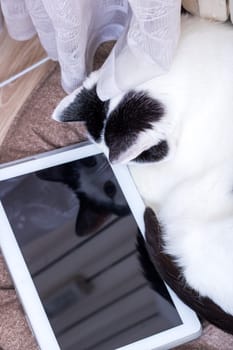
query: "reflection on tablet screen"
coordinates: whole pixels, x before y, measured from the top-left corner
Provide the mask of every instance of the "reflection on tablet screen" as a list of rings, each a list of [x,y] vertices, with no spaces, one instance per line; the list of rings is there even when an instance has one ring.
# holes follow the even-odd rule
[[[143,242],[138,233],[138,228],[115,177],[103,155],[98,155],[0,182],[0,196],[7,215],[55,334],[62,350],[108,350],[117,348],[181,324],[180,318],[163,283],[152,266],[148,266],[154,282],[150,282],[150,274],[146,278],[138,255],[143,255],[144,265],[149,263],[145,254]],[[136,248],[139,243],[140,249]]]

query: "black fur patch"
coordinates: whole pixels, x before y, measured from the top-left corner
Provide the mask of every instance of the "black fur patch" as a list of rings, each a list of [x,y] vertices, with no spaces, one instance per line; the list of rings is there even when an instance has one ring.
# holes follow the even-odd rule
[[[162,141],[158,144],[143,152],[132,161],[141,162],[154,162],[162,160],[163,158],[167,156],[169,149],[167,142],[165,141],[166,140]]]
[[[111,161],[116,160],[122,152],[126,151],[129,147],[133,145],[136,140],[139,133],[152,128],[152,123],[160,120],[164,113],[164,108],[160,102],[150,97],[144,92],[129,91],[124,97],[116,108],[116,109],[111,112],[107,121],[105,131],[105,140],[106,144],[109,148],[109,157]]]
[[[141,266],[142,268],[142,273],[149,283],[152,289],[156,291],[160,295],[171,304],[173,305],[173,303],[167,289],[162,281],[162,280],[160,276],[156,270],[150,258],[149,254],[147,250],[145,241],[140,232],[137,235],[137,242],[136,246],[138,254],[138,258]]]
[[[164,245],[162,235],[162,229],[152,209],[146,208],[144,215],[147,245],[150,256],[153,263],[163,280],[173,289],[178,296],[200,316],[227,332],[233,334],[233,316],[223,311],[220,307],[207,297],[203,297],[188,285],[183,275],[181,270],[177,265],[173,257],[165,253],[163,247]]]
[[[96,92],[96,85],[91,89],[89,90],[84,87],[81,91],[76,97],[72,103],[64,110],[63,116],[61,121],[68,122],[81,121],[85,121],[87,129],[89,133],[97,143],[98,141],[99,143],[102,130],[103,130],[104,120],[106,116],[106,109],[109,102],[104,102],[99,99]]]

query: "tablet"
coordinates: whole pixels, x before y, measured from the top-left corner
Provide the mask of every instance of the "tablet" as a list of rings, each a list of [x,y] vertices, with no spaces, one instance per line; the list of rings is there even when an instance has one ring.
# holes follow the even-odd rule
[[[94,144],[82,143],[1,166],[0,173],[0,246],[18,294],[23,306],[27,320],[39,345],[42,350],[105,350],[118,349],[131,350],[168,349],[197,337],[200,333],[200,324],[194,312],[181,302],[159,277],[154,267],[152,272],[154,280],[152,284],[143,272],[139,257],[138,241],[144,234],[144,204],[136,189],[127,167],[120,165],[110,166],[103,153]]]

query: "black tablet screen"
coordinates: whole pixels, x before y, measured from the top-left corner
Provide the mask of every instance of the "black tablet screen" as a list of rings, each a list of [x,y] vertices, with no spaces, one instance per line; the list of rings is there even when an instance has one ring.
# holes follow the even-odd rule
[[[149,263],[138,229],[137,225],[111,169],[103,155],[98,155],[0,182],[0,197],[12,228],[22,252],[52,327],[62,350],[108,350],[117,348],[181,324],[181,320],[173,304],[165,286],[154,269]],[[145,266],[148,274],[148,280],[143,273]],[[154,282],[148,282],[151,277]]]

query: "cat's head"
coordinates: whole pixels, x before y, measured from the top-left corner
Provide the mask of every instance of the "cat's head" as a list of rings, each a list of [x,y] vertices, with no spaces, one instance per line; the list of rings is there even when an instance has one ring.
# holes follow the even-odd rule
[[[84,83],[82,87],[78,89],[62,100],[53,113],[53,119],[63,122],[76,122],[81,121],[86,123],[87,135],[91,140],[100,145],[109,159],[113,163],[127,163],[131,161],[142,162],[157,162],[167,158],[169,151],[169,144],[167,140],[167,125],[164,121],[166,112],[162,102],[150,96],[150,94],[144,90],[131,90],[109,101],[103,102],[97,97],[96,86],[97,73],[95,71]]]

